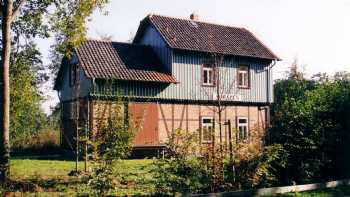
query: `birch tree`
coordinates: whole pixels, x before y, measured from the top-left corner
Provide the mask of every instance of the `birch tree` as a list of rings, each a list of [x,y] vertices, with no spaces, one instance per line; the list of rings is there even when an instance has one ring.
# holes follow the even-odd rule
[[[1,6],[2,34],[2,38],[1,42],[2,46],[0,72],[1,72],[0,85],[1,92],[0,99],[1,108],[0,112],[1,128],[0,126],[1,131],[0,162],[0,180],[2,183],[6,181],[9,175],[9,169],[10,147],[9,137],[10,129],[10,86],[9,69],[10,65],[11,43],[11,26],[23,5],[26,3],[26,0],[22,0],[14,2],[11,0],[2,0],[0,6]]]
[[[49,25],[43,19],[43,15],[48,14],[47,18],[56,19],[55,21],[50,21],[52,25],[50,29],[56,37],[57,43],[54,48],[55,54],[63,54],[62,56],[72,53],[73,49],[85,39],[87,29],[86,26],[87,19],[97,7],[101,7],[109,1],[107,0],[18,0],[0,0],[1,31],[1,40],[0,89],[0,118],[1,124],[0,129],[1,133],[0,142],[0,182],[4,183],[9,179],[10,143],[10,75],[9,73],[12,60],[16,59],[16,49],[21,46],[19,44],[15,49],[13,44],[19,43],[20,39],[20,35],[25,35],[23,39],[27,41],[28,38],[42,37],[48,37],[48,30]],[[23,27],[20,32],[17,28],[13,28],[17,26]],[[45,36],[38,31],[45,30]],[[58,57],[57,62],[62,61]],[[48,9],[50,7],[53,9]]]

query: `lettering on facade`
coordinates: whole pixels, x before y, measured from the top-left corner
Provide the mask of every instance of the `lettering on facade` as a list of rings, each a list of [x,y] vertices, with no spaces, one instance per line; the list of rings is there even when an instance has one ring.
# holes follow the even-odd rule
[[[221,94],[220,96],[220,100],[225,101],[241,101],[241,95],[235,94]],[[213,100],[218,100],[218,98],[217,93],[213,93]]]

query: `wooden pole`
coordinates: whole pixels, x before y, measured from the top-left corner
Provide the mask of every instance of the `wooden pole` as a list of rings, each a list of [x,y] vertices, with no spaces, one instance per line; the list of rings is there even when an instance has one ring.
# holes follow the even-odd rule
[[[90,119],[90,101],[91,100],[87,99],[87,112],[86,116],[85,133],[85,145],[84,149],[85,155],[84,168],[85,172],[87,172],[88,164],[88,145],[89,141],[90,125],[89,127]]]
[[[232,165],[233,161],[233,150],[232,137],[231,122],[231,120],[228,120],[228,128],[229,132],[228,130],[229,140],[229,150],[230,162]]]
[[[76,160],[75,171],[78,172],[78,168],[79,156],[79,116],[78,118],[79,114],[78,116],[79,112],[79,105],[78,107],[79,103],[77,99],[76,104]]]
[[[76,102],[76,140],[76,164],[75,169],[76,167],[76,172],[78,172],[79,152],[79,132],[81,128],[80,121],[79,122],[80,118],[79,116],[80,114],[80,104],[79,100],[80,90],[80,77],[78,67],[78,65],[72,65],[74,70],[73,72],[75,76],[74,81],[75,92]]]

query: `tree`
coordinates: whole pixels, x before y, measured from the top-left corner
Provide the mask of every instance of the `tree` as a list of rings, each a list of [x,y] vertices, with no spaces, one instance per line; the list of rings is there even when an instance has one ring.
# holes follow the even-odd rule
[[[273,107],[272,114],[273,119],[270,131],[270,143],[280,143],[288,153],[288,161],[285,169],[282,170],[281,179],[284,184],[289,184],[293,181],[299,183],[303,183],[343,178],[349,174],[348,162],[350,161],[347,155],[349,155],[349,150],[346,145],[349,141],[349,124],[347,119],[350,114],[350,92],[349,81],[345,80],[334,80],[324,81],[322,78],[321,81],[303,80],[304,81],[292,80],[280,80],[275,85],[275,103]]]
[[[60,65],[61,65],[63,57],[71,58],[74,53],[74,51],[81,43],[85,41],[86,37],[87,29],[87,22],[91,16],[93,12],[97,9],[102,9],[110,0],[55,0],[54,5],[54,12],[50,15],[49,20],[52,25],[50,30],[54,32],[55,43],[52,47],[51,54],[52,63],[50,67],[53,74],[57,73]]]
[[[3,184],[8,178],[9,174],[10,143],[9,141],[10,125],[10,85],[9,70],[10,66],[11,44],[11,26],[17,15],[19,14],[20,10],[26,1],[24,0],[17,1],[14,9],[14,2],[11,0],[1,0],[2,24],[2,36],[1,67],[1,76],[0,80],[1,90],[0,100],[1,106],[1,111],[0,115],[1,125],[0,129],[2,132],[1,138],[0,157],[0,180]]]
[[[0,96],[0,103],[1,107],[0,116],[1,125],[0,128],[1,132],[0,161],[0,180],[3,184],[7,180],[9,172],[10,132],[10,65],[17,63],[18,54],[25,49],[29,52],[30,50],[29,44],[33,46],[31,42],[34,38],[39,37],[45,38],[49,36],[49,30],[48,26],[43,19],[43,14],[49,14],[50,18],[61,19],[56,21],[50,21],[55,22],[51,29],[59,39],[58,46],[70,46],[68,47],[59,47],[58,54],[71,54],[75,45],[85,38],[86,28],[86,20],[91,14],[96,7],[101,7],[108,0],[86,0],[82,1],[68,0],[44,0],[40,1],[34,0],[3,0],[0,2],[2,27],[1,54],[1,68],[0,87],[1,91]],[[47,9],[50,5],[54,5],[52,9]],[[62,61],[58,57],[57,62]],[[33,63],[34,59],[28,59]],[[64,20],[71,18],[74,20]],[[48,10],[53,11],[52,14]],[[65,23],[68,25],[63,25]]]
[[[108,101],[104,104],[97,106],[97,110],[101,112],[99,115],[96,131],[93,135],[92,139],[88,140],[92,150],[93,170],[88,185],[96,192],[98,196],[106,196],[111,189],[115,189],[117,180],[116,174],[114,172],[114,166],[116,162],[130,155],[132,150],[135,133],[133,125],[130,118],[130,114],[125,113],[125,104],[119,100],[117,101]]]
[[[301,69],[299,63],[298,65],[298,60],[295,58],[292,64],[291,64],[289,72],[287,72],[288,78],[288,79],[293,80],[304,80],[305,74]]]
[[[39,89],[42,79],[39,73],[42,66],[41,57],[40,53],[34,44],[28,44],[28,45],[16,53],[16,59],[12,61],[10,69],[10,83],[11,87],[10,98],[11,96],[10,113],[11,119],[10,126],[11,130],[10,135],[10,142],[11,146],[21,147],[28,138],[41,131],[41,130],[46,124],[45,115],[43,111],[40,107],[41,102],[43,98]]]
[[[50,68],[53,74],[56,75],[61,65],[63,66],[68,63],[69,59],[73,56],[76,48],[85,41],[86,37],[87,29],[87,21],[93,12],[96,8],[102,9],[103,6],[109,2],[109,0],[55,0],[54,5],[54,10],[55,10],[49,18],[50,23],[52,24],[51,29],[54,33],[56,42],[52,47],[51,53],[52,65],[51,63]],[[78,127],[76,127],[76,145],[75,149],[76,155],[76,171],[78,171],[79,149],[79,136]],[[74,86],[76,94],[76,98],[80,88],[79,82]],[[76,125],[79,125],[79,113],[76,113]],[[76,105],[76,112],[79,112],[79,101]],[[85,142],[85,150],[87,150],[87,145]]]

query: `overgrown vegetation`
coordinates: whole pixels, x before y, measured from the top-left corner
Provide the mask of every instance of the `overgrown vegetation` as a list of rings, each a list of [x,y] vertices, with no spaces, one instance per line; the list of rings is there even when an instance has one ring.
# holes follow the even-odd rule
[[[165,158],[154,161],[154,173],[156,190],[158,193],[171,195],[191,193],[201,193],[230,190],[243,189],[268,186],[274,185],[279,183],[278,176],[278,169],[285,166],[286,153],[281,145],[273,145],[263,148],[257,145],[245,146],[236,147],[234,166],[236,172],[232,175],[230,162],[227,154],[220,154],[220,145],[216,145],[214,153],[211,147],[200,146],[197,134],[180,130],[177,130],[168,142]]]
[[[109,113],[101,113],[100,120],[98,124],[96,132],[89,141],[92,151],[91,155],[92,161],[92,172],[89,177],[88,185],[92,190],[94,195],[99,196],[106,196],[111,191],[115,191],[121,180],[117,178],[120,178],[115,170],[115,166],[121,161],[119,160],[128,157],[132,150],[132,143],[134,138],[135,132],[130,120],[130,118],[125,118],[123,111],[123,103],[119,101],[117,102],[108,102],[103,106],[104,110],[101,110]]]
[[[13,5],[17,6],[21,5],[20,11],[11,26],[11,32],[12,36],[10,37],[11,47],[10,69],[9,70],[11,91],[10,92],[11,101],[10,112],[11,119],[10,124],[10,143],[14,148],[28,146],[27,141],[37,137],[41,131],[47,132],[48,127],[53,130],[57,129],[56,125],[52,125],[40,107],[41,104],[44,99],[44,95],[41,88],[50,78],[53,79],[52,73],[57,73],[63,57],[71,55],[73,48],[78,46],[84,41],[87,29],[86,24],[87,20],[94,10],[98,8],[101,9],[104,5],[108,3],[108,0],[77,1],[73,0],[60,0],[26,1],[22,4],[15,0]],[[36,39],[46,39],[50,37],[55,37],[56,41],[52,48],[51,55],[52,63],[48,70],[48,65],[44,65],[42,55],[36,44]],[[45,19],[49,19],[49,24]]]
[[[157,194],[171,194],[175,195],[179,193],[194,193],[209,190],[212,180],[208,172],[209,171],[203,159],[198,157],[199,146],[198,141],[198,135],[194,133],[188,133],[182,130],[176,130],[167,144],[168,148],[165,153],[165,158],[154,161],[155,184]]]
[[[349,177],[350,173],[349,164],[350,159],[349,157],[350,127],[349,123],[350,111],[350,87],[349,74],[345,73],[338,73],[333,77],[329,77],[324,74],[319,74],[311,80],[289,77],[288,79],[278,81],[275,85],[275,103],[272,110],[272,114],[273,120],[269,138],[269,143],[277,143],[281,144],[288,154],[287,160],[285,168],[279,168],[280,174],[279,180],[283,184],[288,185],[294,182],[298,184],[331,180]]]

